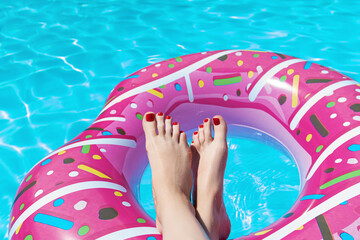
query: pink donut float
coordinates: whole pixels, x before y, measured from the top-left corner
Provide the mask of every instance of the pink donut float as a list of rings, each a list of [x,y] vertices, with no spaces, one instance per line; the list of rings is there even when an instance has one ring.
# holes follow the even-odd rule
[[[221,114],[229,124],[239,124],[258,129],[275,137],[291,152],[299,168],[301,180],[301,192],[294,206],[278,221],[262,230],[238,239],[306,239],[310,240],[321,239],[360,239],[360,154],[360,84],[344,75],[326,67],[300,59],[277,53],[253,51],[228,50],[192,54],[167,60],[139,70],[117,85],[110,94],[100,114],[91,126],[74,139],[48,155],[30,170],[21,184],[14,200],[9,227],[9,239],[53,239],[142,239],[153,240],[162,238],[156,229],[154,221],[146,214],[137,200],[139,181],[147,163],[141,119],[146,111],[161,112],[171,115],[180,122],[183,130],[194,128],[206,117]]]

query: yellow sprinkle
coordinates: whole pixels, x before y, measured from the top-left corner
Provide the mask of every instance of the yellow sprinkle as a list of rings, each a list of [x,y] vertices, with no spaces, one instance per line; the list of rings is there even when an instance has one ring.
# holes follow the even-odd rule
[[[243,61],[242,60],[238,60],[237,64],[238,66],[242,66],[243,65]]]
[[[358,86],[360,86],[360,84],[355,84]]]
[[[14,215],[11,220],[11,224],[15,218]]]
[[[99,160],[100,158],[101,160],[101,156],[97,155],[93,155],[93,159]]]
[[[255,233],[254,235],[258,236],[259,235],[263,235],[272,230],[273,229],[268,229],[270,230],[266,230],[259,232]]]
[[[299,75],[297,74],[298,75],[294,75],[293,79],[292,96],[292,107],[296,107],[298,104],[298,95],[299,79]]]
[[[154,78],[158,76],[158,74],[157,73],[153,73],[152,76]]]
[[[288,69],[287,73],[289,74],[287,75],[290,75],[294,73],[294,70],[292,69]]]
[[[248,77],[251,78],[253,77],[254,73],[253,71],[249,71],[248,73]]]
[[[15,234],[18,234],[22,225],[22,222],[16,230]]]
[[[204,81],[203,80],[199,80],[198,83],[198,84],[201,89],[204,85]]]
[[[82,165],[78,165],[78,168],[85,171],[93,174],[99,177],[104,178],[111,179],[110,177],[99,171],[95,169],[85,165],[80,164]]]
[[[154,89],[153,89],[146,91],[160,98],[163,98],[164,96],[162,93]]]
[[[312,93],[308,93],[305,97],[305,100],[310,94]]]
[[[59,151],[58,155],[61,155],[67,152],[64,150],[60,152]]]
[[[305,227],[303,225],[298,228],[297,229],[297,230],[301,230]]]
[[[114,194],[115,196],[119,196],[120,197],[124,195],[120,192],[118,191],[117,191],[115,191]]]
[[[312,134],[308,134],[306,137],[306,141],[309,142],[312,138]]]

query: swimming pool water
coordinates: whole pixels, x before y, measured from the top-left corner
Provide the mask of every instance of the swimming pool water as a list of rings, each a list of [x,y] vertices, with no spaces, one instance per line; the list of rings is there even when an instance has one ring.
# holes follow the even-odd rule
[[[340,1],[334,0],[292,1],[276,0],[272,1],[258,0],[231,1],[227,0],[209,2],[202,0],[187,1],[183,0],[162,2],[151,0],[91,1],[23,0],[13,1],[5,0],[0,2],[0,187],[0,237],[5,236],[11,206],[18,185],[29,169],[46,154],[62,145],[88,127],[99,112],[112,88],[127,75],[150,64],[176,56],[203,51],[226,49],[243,49],[266,50],[284,53],[329,66],[359,81],[360,53],[359,43],[360,29],[360,2],[356,0]],[[280,152],[274,157],[276,150],[256,141],[233,138],[229,140],[234,156],[229,163],[226,174],[225,191],[230,215],[244,234],[257,230],[276,220],[289,207],[284,205],[292,196],[296,198],[298,182],[294,164]],[[295,182],[284,182],[281,174],[294,178]],[[277,158],[279,165],[267,165]],[[263,165],[269,167],[260,170]]]

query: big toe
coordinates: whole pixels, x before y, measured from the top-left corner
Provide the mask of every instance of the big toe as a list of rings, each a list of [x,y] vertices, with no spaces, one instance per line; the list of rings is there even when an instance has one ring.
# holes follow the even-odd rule
[[[148,112],[144,115],[143,122],[143,127],[145,134],[146,138],[148,138],[156,135],[156,125],[155,114],[152,112]]]
[[[214,140],[219,141],[226,141],[227,131],[227,125],[223,117],[219,115],[217,115],[213,117],[214,135]]]

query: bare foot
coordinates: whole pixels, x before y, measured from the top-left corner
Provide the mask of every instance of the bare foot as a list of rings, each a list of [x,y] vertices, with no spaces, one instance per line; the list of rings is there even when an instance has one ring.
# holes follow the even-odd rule
[[[162,213],[166,210],[163,210],[164,206],[169,201],[170,197],[177,196],[186,199],[190,199],[192,185],[191,168],[192,160],[191,155],[191,151],[187,143],[186,134],[182,131],[180,131],[180,125],[176,122],[172,123],[172,119],[168,115],[164,120],[164,115],[161,113],[155,114],[151,112],[147,112],[143,120],[143,124],[146,140],[146,148],[152,173],[152,182],[155,207],[157,214],[156,225],[159,231],[162,233]]]
[[[224,205],[223,198],[223,181],[227,158],[227,153],[228,153],[226,136],[227,134],[227,126],[225,121],[221,116],[217,115],[213,117],[214,132],[214,139],[211,135],[211,121],[207,118],[199,127],[198,131],[194,132],[191,146],[193,157],[194,187],[193,192],[194,205],[196,209],[197,218],[202,224],[211,240],[226,239],[230,235],[231,224]]]

